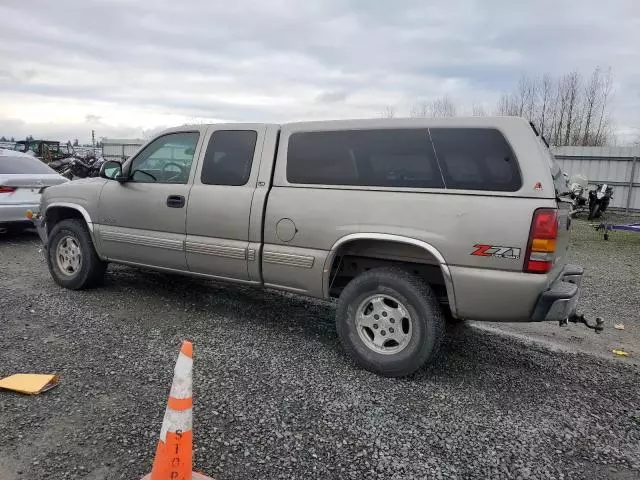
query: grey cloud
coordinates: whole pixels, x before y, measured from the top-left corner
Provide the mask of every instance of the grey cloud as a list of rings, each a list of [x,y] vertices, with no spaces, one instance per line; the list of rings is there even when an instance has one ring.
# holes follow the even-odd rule
[[[514,87],[523,72],[538,74],[548,71],[557,75],[573,68],[587,70],[597,65],[612,66],[618,83],[616,116],[621,123],[639,122],[629,106],[638,105],[640,96],[634,84],[640,75],[640,67],[632,59],[638,39],[637,24],[640,13],[635,0],[579,0],[524,2],[450,0],[446,4],[413,0],[394,3],[368,0],[276,1],[258,0],[169,2],[61,0],[57,2],[5,0],[0,8],[4,22],[0,34],[0,93],[64,99],[82,99],[153,108],[168,113],[235,120],[296,120],[307,111],[312,116],[333,115],[339,103],[344,115],[376,115],[389,103],[408,112],[407,105],[413,101],[447,94],[455,100],[493,103],[501,91]],[[243,95],[249,98],[267,97],[273,100],[250,106],[238,99]]]
[[[333,103],[343,101],[347,98],[347,93],[343,91],[327,91],[329,92],[324,92],[320,94],[316,97],[316,102],[323,103]]]

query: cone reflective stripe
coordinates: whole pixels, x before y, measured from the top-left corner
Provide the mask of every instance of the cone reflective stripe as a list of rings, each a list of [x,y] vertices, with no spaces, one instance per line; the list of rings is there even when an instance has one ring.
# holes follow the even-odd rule
[[[193,442],[192,431],[192,344],[185,340],[182,345],[174,371],[174,375],[161,430],[151,473],[142,480],[184,480],[211,479],[203,475],[192,472],[192,446]]]

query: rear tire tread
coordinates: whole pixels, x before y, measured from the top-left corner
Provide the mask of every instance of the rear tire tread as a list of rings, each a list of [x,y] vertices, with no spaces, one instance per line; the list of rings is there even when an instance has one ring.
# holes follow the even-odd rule
[[[353,279],[344,289],[339,299],[336,316],[336,325],[341,342],[348,356],[359,365],[368,370],[385,376],[396,377],[402,377],[412,374],[429,360],[437,356],[439,352],[445,332],[445,319],[441,308],[431,288],[424,280],[409,272],[397,267],[383,267],[372,269]],[[351,302],[364,292],[363,285],[372,281],[372,277],[392,289],[398,289],[398,293],[405,295],[402,291],[406,289],[421,305],[412,304],[413,308],[424,314],[425,319],[414,319],[414,321],[423,321],[426,327],[428,321],[431,332],[412,357],[399,365],[382,365],[376,360],[375,353],[371,352],[370,358],[364,358],[352,344],[347,335],[348,322],[353,321],[349,313]]]

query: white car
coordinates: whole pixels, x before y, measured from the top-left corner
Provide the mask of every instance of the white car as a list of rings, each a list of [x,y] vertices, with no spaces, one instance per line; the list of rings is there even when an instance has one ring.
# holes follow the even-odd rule
[[[31,226],[31,222],[25,216],[28,209],[36,213],[39,209],[40,199],[42,190],[47,187],[60,184],[69,181],[65,177],[61,176],[38,159],[30,155],[10,150],[0,149],[0,233],[6,232],[9,227],[21,228]]]

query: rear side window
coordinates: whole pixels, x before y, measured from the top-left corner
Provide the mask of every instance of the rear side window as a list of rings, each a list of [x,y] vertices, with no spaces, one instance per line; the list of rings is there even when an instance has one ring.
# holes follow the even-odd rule
[[[201,183],[211,185],[225,185],[240,186],[246,184],[250,175],[257,138],[257,131],[230,131],[217,131],[213,133],[209,141],[203,164],[201,176]]]
[[[444,188],[443,182],[426,129],[379,129],[377,130],[360,130],[305,132],[294,133],[289,137],[287,163],[287,179],[289,183],[306,184],[430,188]]]
[[[57,173],[40,160],[36,158],[24,156],[0,156],[0,174],[54,174]]]
[[[463,128],[431,128],[429,131],[445,181],[447,188],[456,189],[498,191],[518,191],[523,184],[515,155],[501,133],[495,129]]]

